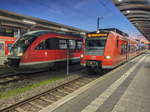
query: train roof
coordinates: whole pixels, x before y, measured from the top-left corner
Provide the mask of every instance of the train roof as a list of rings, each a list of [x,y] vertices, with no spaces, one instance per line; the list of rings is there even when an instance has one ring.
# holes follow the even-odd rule
[[[75,36],[84,37],[80,34],[76,34],[73,32],[56,32],[48,30],[38,30],[36,31],[32,31],[24,34],[23,36],[30,35],[34,35],[38,37],[38,36],[49,33],[53,33],[66,35],[71,36]]]
[[[116,28],[109,28],[105,29],[98,29],[98,31],[90,32],[87,33],[98,33],[96,32],[103,33],[110,33],[108,32],[112,31],[124,36],[130,36],[128,34],[123,32],[120,30]]]

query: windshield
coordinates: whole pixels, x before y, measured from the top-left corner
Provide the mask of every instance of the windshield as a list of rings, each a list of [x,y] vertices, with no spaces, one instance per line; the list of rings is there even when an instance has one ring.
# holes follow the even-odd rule
[[[10,51],[13,45],[14,44],[10,44],[6,45],[8,46],[8,51]]]
[[[107,38],[90,38],[86,39],[86,47],[90,48],[93,47],[105,47],[106,39]]]
[[[85,50],[87,55],[91,55],[102,56],[104,52],[104,48],[106,43],[107,38],[105,37],[100,37],[98,38],[87,38],[86,41],[86,47],[85,45],[86,50]]]
[[[11,54],[13,51],[13,55],[18,55],[16,54],[21,53],[25,52],[25,50],[29,47],[30,43],[31,45],[34,40],[35,40],[36,36],[32,35],[26,35],[18,39],[14,45],[11,50]]]

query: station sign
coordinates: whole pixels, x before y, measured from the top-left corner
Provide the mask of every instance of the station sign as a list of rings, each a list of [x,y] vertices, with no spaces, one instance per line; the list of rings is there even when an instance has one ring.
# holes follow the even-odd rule
[[[87,34],[87,37],[105,37],[109,35],[105,33],[94,33],[92,34]]]

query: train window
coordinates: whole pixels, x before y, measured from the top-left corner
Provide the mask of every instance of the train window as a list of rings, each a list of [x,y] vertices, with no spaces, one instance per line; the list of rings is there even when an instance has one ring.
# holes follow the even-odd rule
[[[81,49],[82,45],[82,41],[77,41],[77,49]]]
[[[86,42],[86,46],[90,48],[91,47],[105,47],[106,39],[87,39]]]
[[[2,43],[0,43],[0,50],[3,50],[4,48],[4,44]]]
[[[75,40],[69,40],[69,48],[71,49],[75,49],[76,45],[76,44]]]
[[[125,45],[123,43],[121,46],[121,53],[122,55],[125,54]]]
[[[20,51],[21,52],[25,52],[25,51],[32,43],[36,38],[36,36],[32,35],[24,35],[26,36],[21,37],[16,41],[11,50],[14,51],[15,49],[18,53]]]
[[[45,43],[46,45],[46,49],[59,49],[59,42],[58,44],[59,40],[60,39],[54,38],[48,38]]]
[[[13,45],[14,44],[8,44],[7,46],[9,51],[10,51]]]
[[[62,49],[67,49],[67,41],[63,39],[60,39],[59,42],[59,48]]]
[[[45,50],[46,49],[45,42],[46,41],[43,41],[34,49],[39,50]]]
[[[130,44],[130,53],[133,53],[135,48],[133,44]]]
[[[127,49],[128,45],[124,43],[124,44],[121,45],[121,53],[122,55],[127,53],[128,51],[128,47]]]

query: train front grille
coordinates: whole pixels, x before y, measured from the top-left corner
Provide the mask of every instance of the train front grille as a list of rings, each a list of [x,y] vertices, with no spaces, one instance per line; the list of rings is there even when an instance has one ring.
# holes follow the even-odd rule
[[[94,66],[92,67],[100,66],[101,61],[100,63],[100,61],[90,60],[86,62],[86,65],[89,66]]]

